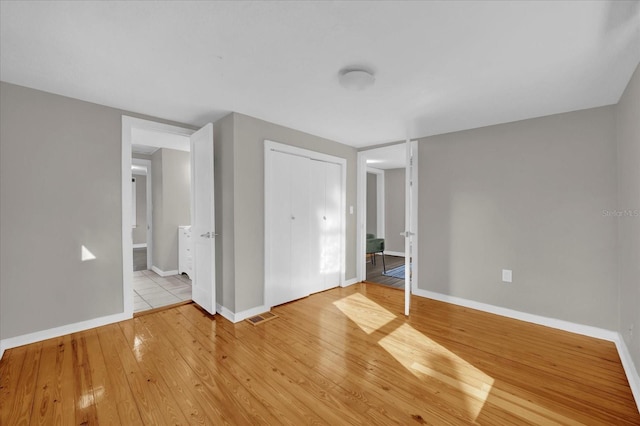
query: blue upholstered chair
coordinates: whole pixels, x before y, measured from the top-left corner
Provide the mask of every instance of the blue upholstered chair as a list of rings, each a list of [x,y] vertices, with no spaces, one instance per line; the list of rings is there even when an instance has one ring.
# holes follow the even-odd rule
[[[386,267],[385,263],[384,254],[385,243],[383,238],[376,238],[374,234],[367,234],[366,247],[366,254],[371,256],[371,261],[374,266],[376,263],[376,259],[375,257],[376,253],[380,253],[382,255],[383,269],[383,273],[386,273]]]

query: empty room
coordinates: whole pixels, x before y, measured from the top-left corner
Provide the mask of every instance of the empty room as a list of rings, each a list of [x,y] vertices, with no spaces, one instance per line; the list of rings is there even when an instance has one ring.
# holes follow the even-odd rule
[[[0,1],[0,425],[38,424],[117,425],[221,424],[640,425],[640,1]]]

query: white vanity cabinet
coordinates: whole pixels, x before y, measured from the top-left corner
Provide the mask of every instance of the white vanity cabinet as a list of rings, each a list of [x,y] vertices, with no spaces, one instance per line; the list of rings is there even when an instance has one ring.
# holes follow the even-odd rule
[[[186,273],[191,279],[193,276],[193,255],[191,230],[191,226],[178,226],[178,233],[179,238],[178,243],[178,250],[179,254],[178,269],[178,274]]]

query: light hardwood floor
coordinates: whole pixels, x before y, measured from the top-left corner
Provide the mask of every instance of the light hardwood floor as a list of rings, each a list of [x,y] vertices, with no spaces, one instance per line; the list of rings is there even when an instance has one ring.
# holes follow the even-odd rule
[[[371,261],[370,255],[367,259],[366,266],[366,278],[367,282],[385,285],[399,289],[404,289],[404,279],[399,279],[383,275],[383,263],[380,255],[376,255],[376,261],[375,266]],[[397,256],[385,255],[385,261],[386,269],[390,270],[405,263],[405,258]]]
[[[235,425],[368,424],[477,424],[500,425],[537,424],[639,425],[640,418],[613,343],[597,340],[426,299],[414,297],[411,318],[402,316],[403,292],[377,285],[360,284],[331,290],[273,309],[280,317],[257,327],[245,322],[233,324],[218,316],[211,318],[192,304],[170,309],[115,324],[9,350],[0,362],[0,425],[34,424],[95,425],[231,424]]]

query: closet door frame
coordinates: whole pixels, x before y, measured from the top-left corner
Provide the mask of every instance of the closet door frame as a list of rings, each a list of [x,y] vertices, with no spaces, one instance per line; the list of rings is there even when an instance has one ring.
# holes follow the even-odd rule
[[[273,191],[271,187],[272,157],[272,152],[278,152],[336,164],[340,165],[341,171],[341,198],[340,202],[341,222],[341,228],[340,232],[341,238],[340,257],[341,261],[340,272],[340,286],[345,287],[346,251],[346,187],[347,165],[346,159],[273,141],[269,140],[265,140],[264,145],[264,159],[265,163],[264,186],[264,207],[265,211],[264,218],[264,227],[265,231],[264,236],[264,269],[265,276],[264,291],[264,304],[270,308],[274,305],[271,304],[271,290],[273,286],[270,267],[272,256],[276,256],[279,254],[270,252],[270,243],[273,230],[269,226],[271,219],[271,195]]]

